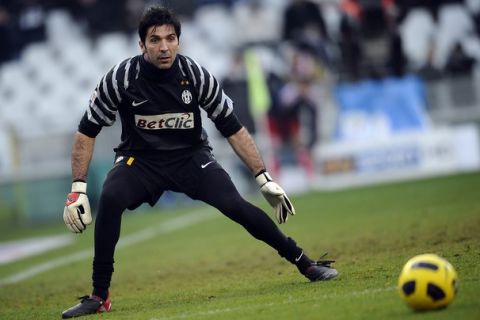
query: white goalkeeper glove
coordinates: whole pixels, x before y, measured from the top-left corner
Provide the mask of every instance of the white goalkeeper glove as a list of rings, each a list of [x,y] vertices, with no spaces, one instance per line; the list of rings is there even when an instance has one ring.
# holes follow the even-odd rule
[[[63,218],[66,225],[68,229],[74,233],[82,233],[86,229],[86,225],[91,224],[92,220],[91,211],[89,201],[86,192],[87,185],[86,182],[78,181],[72,183],[72,187],[71,192],[67,195],[66,204],[64,208]]]
[[[277,220],[279,224],[285,223],[288,219],[288,215],[295,215],[295,210],[292,204],[287,196],[285,192],[277,183],[273,182],[271,177],[266,171],[262,171],[264,172],[259,173],[255,178],[260,187],[261,192],[267,201],[274,209]]]

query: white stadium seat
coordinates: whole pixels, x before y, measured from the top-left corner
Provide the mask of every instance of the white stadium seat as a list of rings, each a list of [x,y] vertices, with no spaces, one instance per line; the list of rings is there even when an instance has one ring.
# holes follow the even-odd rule
[[[128,42],[127,37],[122,33],[109,33],[99,37],[96,42],[94,58],[99,62],[99,66],[106,72],[112,67],[119,62],[129,56],[130,48],[129,50],[130,45]]]
[[[419,68],[425,66],[428,61],[429,53],[433,45],[435,33],[435,23],[432,15],[425,9],[413,9],[407,16],[400,27],[400,33],[405,53],[414,68]]]
[[[445,65],[451,50],[457,42],[462,42],[468,35],[473,33],[474,28],[472,19],[464,5],[460,4],[448,4],[440,7],[438,14],[438,29],[436,33],[436,47],[434,59],[434,65],[441,70]]]

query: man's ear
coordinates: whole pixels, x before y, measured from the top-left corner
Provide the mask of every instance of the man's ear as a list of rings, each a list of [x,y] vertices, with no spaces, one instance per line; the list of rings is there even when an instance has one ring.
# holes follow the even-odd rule
[[[143,54],[144,52],[145,54],[146,49],[145,45],[140,39],[139,41],[139,46]]]

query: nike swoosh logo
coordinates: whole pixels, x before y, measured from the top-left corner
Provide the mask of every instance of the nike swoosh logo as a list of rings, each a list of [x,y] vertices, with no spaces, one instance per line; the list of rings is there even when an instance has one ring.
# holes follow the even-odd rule
[[[297,259],[296,257],[295,260],[295,262],[298,262],[300,260],[304,253],[303,254],[303,250]]]
[[[207,166],[213,162],[215,161],[212,161],[214,160],[210,161],[206,163],[201,165],[202,170],[203,169],[207,167]]]
[[[149,100],[143,100],[145,101],[138,102],[134,101],[132,102],[132,106],[133,106],[135,107],[140,105],[148,101]]]

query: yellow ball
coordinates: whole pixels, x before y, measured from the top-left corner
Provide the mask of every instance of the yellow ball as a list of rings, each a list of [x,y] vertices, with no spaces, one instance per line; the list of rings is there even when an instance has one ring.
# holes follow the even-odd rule
[[[434,254],[422,254],[414,257],[407,261],[402,270],[398,282],[398,289],[403,300],[413,309],[417,311],[422,311],[438,309],[447,307],[453,300],[457,291],[457,273],[451,264],[445,259]]]

